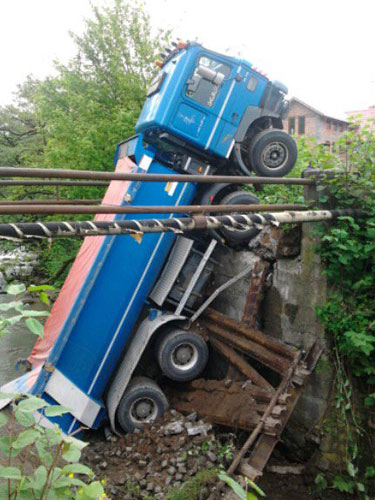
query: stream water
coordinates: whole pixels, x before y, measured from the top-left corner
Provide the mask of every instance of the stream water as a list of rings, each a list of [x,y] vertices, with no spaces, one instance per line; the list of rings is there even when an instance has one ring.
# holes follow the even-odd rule
[[[9,328],[11,333],[3,335],[0,341],[0,385],[1,385],[25,373],[22,367],[17,371],[15,366],[18,359],[28,357],[35,342],[37,337],[28,330],[22,322]],[[0,303],[4,303],[13,300],[13,298],[5,294],[0,294]],[[8,317],[15,315],[14,311],[1,312],[1,315]]]
[[[32,334],[22,322],[8,328],[11,333],[3,335],[0,339],[0,386],[25,373],[22,366],[17,372],[15,366],[18,359],[28,357],[36,340],[36,336]],[[0,304],[11,302],[15,298],[4,293],[7,283],[14,280],[19,283],[26,281],[30,281],[30,277],[34,274],[38,266],[38,256],[28,248],[21,246],[11,249],[0,243]],[[15,316],[17,313],[13,310],[4,312],[0,310],[0,315],[7,317]]]

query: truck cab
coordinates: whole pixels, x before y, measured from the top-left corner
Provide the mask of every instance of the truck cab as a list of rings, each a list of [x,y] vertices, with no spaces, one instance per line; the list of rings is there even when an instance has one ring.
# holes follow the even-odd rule
[[[217,168],[231,171],[236,170],[248,176],[252,170],[262,176],[282,176],[289,172],[295,163],[297,155],[295,141],[282,130],[282,119],[288,111],[288,103],[285,98],[288,89],[279,82],[272,82],[263,74],[258,71],[247,61],[213,52],[194,42],[180,43],[159,64],[160,68],[149,89],[146,101],[136,126],[137,132],[142,133],[145,141],[165,154],[185,154],[187,150],[194,157],[212,164]]]

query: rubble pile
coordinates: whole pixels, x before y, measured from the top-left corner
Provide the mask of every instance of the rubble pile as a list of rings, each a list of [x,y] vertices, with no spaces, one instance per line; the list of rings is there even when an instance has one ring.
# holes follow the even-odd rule
[[[219,447],[212,430],[212,425],[199,420],[196,413],[185,416],[174,410],[170,410],[163,418],[154,424],[145,426],[142,431],[137,430],[122,437],[111,436],[108,442],[94,434],[90,446],[85,449],[83,459],[94,471],[98,477],[108,479],[108,493],[112,500],[132,500],[145,498],[152,499],[165,499],[167,490],[178,486],[195,476],[198,471],[217,468],[221,460],[218,456]]]

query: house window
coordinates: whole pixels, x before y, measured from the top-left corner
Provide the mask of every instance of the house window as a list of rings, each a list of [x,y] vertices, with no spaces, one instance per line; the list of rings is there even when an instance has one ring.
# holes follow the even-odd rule
[[[300,116],[298,119],[298,131],[299,135],[305,134],[305,118],[304,116]]]
[[[289,134],[295,134],[296,130],[295,129],[295,119],[294,117],[290,117],[288,121],[288,128]]]
[[[331,129],[331,120],[329,119],[327,119],[327,128],[330,129]]]

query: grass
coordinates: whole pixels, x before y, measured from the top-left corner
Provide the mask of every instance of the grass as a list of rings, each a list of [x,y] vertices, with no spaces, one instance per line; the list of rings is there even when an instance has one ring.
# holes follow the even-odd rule
[[[218,470],[216,469],[206,469],[197,473],[195,477],[185,482],[179,487],[175,487],[166,495],[166,500],[198,500],[205,489],[207,490],[207,494],[209,493],[209,489],[217,478]]]

